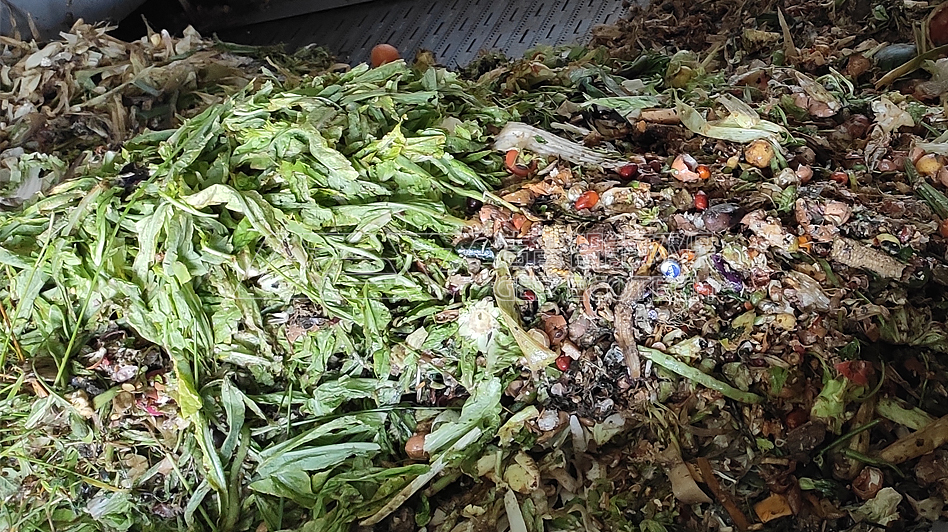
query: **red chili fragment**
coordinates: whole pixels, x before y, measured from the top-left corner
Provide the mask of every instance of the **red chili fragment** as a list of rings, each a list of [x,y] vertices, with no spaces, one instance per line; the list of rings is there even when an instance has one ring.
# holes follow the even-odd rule
[[[599,201],[599,194],[595,191],[590,190],[585,192],[579,196],[575,203],[575,208],[578,210],[588,209],[594,207]]]
[[[844,376],[857,385],[866,386],[869,384],[869,376],[874,372],[871,363],[860,360],[848,360],[835,365],[835,368]]]
[[[694,205],[697,210],[704,210],[708,208],[708,198],[707,194],[700,190],[694,197]]]
[[[562,355],[557,358],[555,362],[558,369],[562,371],[567,371],[570,367],[572,363],[572,358],[566,355]]]

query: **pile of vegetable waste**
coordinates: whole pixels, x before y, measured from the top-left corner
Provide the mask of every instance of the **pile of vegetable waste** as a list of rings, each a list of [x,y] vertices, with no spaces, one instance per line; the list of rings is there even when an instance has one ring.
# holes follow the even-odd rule
[[[0,524],[15,530],[514,530],[926,530],[948,518],[947,286],[948,274],[947,140],[938,6],[880,3],[867,11],[847,4],[701,2],[691,7],[671,1],[633,10],[629,19],[599,31],[591,46],[536,49],[513,61],[491,53],[459,72],[446,71],[428,54],[375,67],[335,65],[318,49],[287,55],[156,33],[137,43],[116,43],[103,29],[82,25],[45,47],[5,40],[0,84],[5,102],[0,175],[6,198],[0,216],[0,303],[4,348],[0,354]],[[228,77],[207,76],[207,53],[231,62]],[[4,74],[40,65],[46,69],[34,86]],[[110,57],[112,71],[78,76],[73,65],[93,64]],[[144,77],[185,67],[187,85]],[[89,126],[77,142],[66,142],[65,123]],[[158,122],[142,110],[169,105]]]
[[[0,133],[0,146],[5,167],[11,167],[11,159],[30,153],[53,154],[67,162],[80,161],[85,152],[119,149],[123,143],[146,129],[158,130],[172,128],[247,86],[260,73],[267,72],[290,84],[306,73],[326,70],[333,66],[329,53],[317,48],[306,48],[289,55],[277,49],[252,48],[207,40],[189,26],[181,38],[173,38],[165,31],[149,33],[138,41],[127,43],[109,36],[107,27],[92,26],[80,20],[60,40],[40,45],[10,37],[0,37],[0,85],[3,99]],[[32,179],[22,181],[6,178],[4,200],[8,202],[29,198],[44,186]],[[64,177],[59,171],[44,185]]]

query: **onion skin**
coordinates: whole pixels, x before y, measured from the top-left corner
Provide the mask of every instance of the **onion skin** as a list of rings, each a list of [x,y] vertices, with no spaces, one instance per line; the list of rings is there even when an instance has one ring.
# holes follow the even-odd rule
[[[623,179],[630,180],[634,178],[638,175],[639,170],[638,165],[634,163],[629,164],[625,165],[618,168],[618,173]]]
[[[801,184],[806,184],[811,180],[813,176],[813,172],[811,167],[807,165],[800,165],[795,172],[796,176],[800,179]]]

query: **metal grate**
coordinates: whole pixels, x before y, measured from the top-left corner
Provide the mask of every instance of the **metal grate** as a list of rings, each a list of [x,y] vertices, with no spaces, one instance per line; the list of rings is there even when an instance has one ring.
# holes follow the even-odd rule
[[[324,46],[336,53],[340,60],[354,63],[367,61],[370,49],[376,44],[388,41],[409,58],[420,48],[433,50],[439,62],[449,67],[465,66],[481,51],[501,51],[511,57],[519,57],[527,50],[539,44],[558,45],[584,41],[594,25],[615,22],[623,13],[622,0],[517,0],[502,2],[487,0],[449,0],[441,1],[396,0],[392,1],[377,1],[252,25],[220,32],[222,39],[248,44],[265,45],[283,42],[293,49],[313,43]]]

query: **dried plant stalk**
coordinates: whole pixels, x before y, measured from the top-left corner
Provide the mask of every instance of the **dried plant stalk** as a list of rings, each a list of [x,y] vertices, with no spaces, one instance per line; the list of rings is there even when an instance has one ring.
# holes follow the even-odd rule
[[[883,277],[897,279],[901,277],[906,266],[886,254],[855,241],[844,238],[835,239],[830,255],[830,259],[850,267],[868,270]]]

